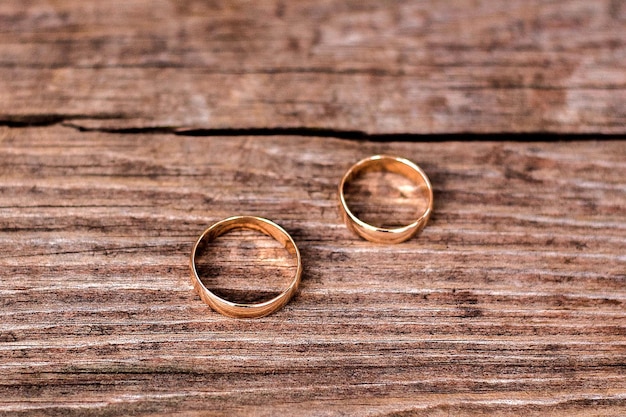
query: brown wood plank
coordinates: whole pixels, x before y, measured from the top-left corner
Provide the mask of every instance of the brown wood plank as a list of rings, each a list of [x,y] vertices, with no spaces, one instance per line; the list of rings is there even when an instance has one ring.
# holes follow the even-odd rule
[[[626,413],[626,143],[606,141],[540,143],[481,142],[381,143],[294,137],[189,137],[166,134],[110,134],[55,126],[40,128],[4,128],[0,132],[0,380],[0,415],[220,415],[321,415],[505,415],[606,416]],[[280,312],[259,320],[233,320],[210,311],[194,292],[189,279],[188,256],[194,241],[205,227],[222,217],[243,213],[268,217],[288,229],[301,249],[305,268],[300,293]],[[347,168],[361,157],[381,152],[401,155],[416,161],[430,175],[435,191],[435,214],[421,235],[400,245],[377,245],[358,239],[343,226],[337,209],[336,185]],[[289,272],[289,262],[269,239],[243,240],[255,235],[238,234],[223,241],[214,267],[229,276],[244,267],[280,287],[267,266]],[[263,286],[258,280],[234,282],[244,294]]]
[[[87,128],[104,129],[157,127],[162,128],[244,129],[297,127],[363,131],[367,133],[539,132],[624,134],[626,130],[626,6],[620,0],[577,0],[544,2],[539,0],[386,2],[374,1],[185,1],[35,1],[7,0],[0,5],[0,120],[7,124],[64,121]]]

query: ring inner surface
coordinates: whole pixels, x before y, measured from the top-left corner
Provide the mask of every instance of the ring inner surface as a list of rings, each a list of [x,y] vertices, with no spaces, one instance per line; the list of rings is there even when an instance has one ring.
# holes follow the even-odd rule
[[[292,283],[297,266],[297,260],[290,242],[281,242],[269,235],[274,231],[266,229],[264,225],[244,225],[236,224],[227,224],[215,229],[204,237],[198,246],[195,255],[195,265],[198,276],[203,285],[216,296],[231,302],[245,304],[254,304],[268,301],[282,293]]]
[[[344,198],[348,207],[352,214],[364,222],[377,228],[392,229],[403,227],[413,223],[425,213],[429,206],[429,193],[427,185],[421,175],[410,167],[399,162],[384,159],[376,161],[372,161],[352,171],[346,179],[343,189]]]

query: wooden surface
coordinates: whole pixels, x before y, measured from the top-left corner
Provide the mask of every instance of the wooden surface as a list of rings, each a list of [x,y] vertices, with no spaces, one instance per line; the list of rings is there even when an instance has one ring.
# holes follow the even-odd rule
[[[0,201],[2,287],[2,371],[0,410],[7,412],[42,410],[47,413],[163,413],[217,409],[231,413],[271,415],[295,406],[303,415],[388,413],[476,415],[481,412],[577,415],[617,415],[626,412],[626,288],[626,166],[625,142],[511,143],[374,143],[298,137],[231,138],[87,133],[64,127],[5,129],[2,133],[2,177]],[[301,250],[305,269],[300,293],[285,309],[263,320],[243,321],[226,318],[209,310],[191,288],[187,259],[194,241],[207,224],[240,212],[271,218],[289,230]],[[415,160],[428,172],[434,184],[436,203],[432,221],[419,237],[399,245],[377,245],[358,239],[342,225],[336,204],[336,186],[342,174],[355,159],[379,152],[399,154]],[[233,244],[244,249],[216,260],[216,269],[229,275],[246,266],[254,276],[267,271],[259,256],[276,252],[269,239],[245,240],[236,236],[221,246],[224,255]],[[288,272],[289,256],[270,255],[272,267]],[[282,283],[270,274],[270,286]]]
[[[302,128],[363,131],[369,134],[403,133],[500,132],[535,132],[623,134],[626,126],[626,4],[620,0],[544,1],[540,0],[383,2],[376,0],[328,1],[153,1],[5,0],[0,5],[0,92],[0,120],[13,123],[46,123],[61,121],[88,128],[192,128],[215,129]]]
[[[152,415],[246,415],[463,416],[490,415],[620,416],[626,413],[626,142],[616,140],[626,135],[626,6],[622,1],[395,2],[9,1],[0,2],[0,316],[0,415]],[[236,214],[260,215],[276,221],[291,234],[302,252],[304,271],[300,293],[280,312],[259,320],[234,320],[210,311],[190,284],[188,259],[194,241],[211,222]],[[436,196],[432,219],[420,235],[400,245],[376,245],[357,238],[343,226],[336,202],[338,181],[352,163],[376,153],[397,154],[417,162],[430,177]],[[202,258],[205,283],[225,296],[246,300],[271,296],[289,281],[294,261],[274,241],[251,231],[222,236]],[[354,181],[349,201],[372,222],[403,221],[420,201],[410,184],[390,175]],[[458,134],[497,134],[483,138]]]

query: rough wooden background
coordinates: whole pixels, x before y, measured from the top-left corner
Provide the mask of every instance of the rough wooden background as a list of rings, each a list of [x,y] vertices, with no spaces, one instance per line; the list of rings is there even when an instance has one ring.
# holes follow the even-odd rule
[[[429,1],[419,2],[28,1],[0,2],[0,339],[0,415],[381,415],[398,416],[497,415],[616,416],[626,414],[626,143],[618,140],[626,134],[626,4],[621,1]],[[259,320],[234,320],[212,312],[195,294],[189,280],[188,256],[195,239],[212,222],[234,214],[257,214],[278,222],[291,233],[302,252],[304,269],[301,291],[281,312]],[[401,155],[418,163],[429,175],[435,190],[435,212],[427,228],[416,238],[399,245],[377,245],[358,239],[343,226],[337,209],[336,187],[344,171],[359,158],[382,152]],[[216,287],[244,297],[277,289],[289,275],[291,262],[270,239],[243,233],[221,239],[212,262]],[[357,190],[381,192],[377,184],[364,183]]]
[[[294,127],[365,131],[370,134],[385,133],[517,132],[602,133],[623,134],[626,115],[626,4],[621,0],[544,1],[540,0],[383,2],[376,0],[325,1],[165,1],[4,0],[0,5],[1,36],[0,119],[10,122],[65,122],[89,128],[200,128],[223,129]]]

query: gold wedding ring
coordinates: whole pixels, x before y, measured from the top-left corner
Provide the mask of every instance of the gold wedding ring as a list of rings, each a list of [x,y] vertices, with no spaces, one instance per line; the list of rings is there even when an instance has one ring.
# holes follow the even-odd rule
[[[339,197],[342,216],[348,228],[367,240],[378,243],[400,243],[410,238],[420,231],[427,223],[433,209],[433,193],[431,183],[422,169],[411,161],[399,157],[384,155],[376,155],[359,161],[346,172],[339,185]],[[419,214],[416,220],[409,224],[398,228],[387,228],[377,227],[366,223],[354,215],[348,206],[344,193],[344,186],[360,174],[377,171],[386,171],[405,176],[418,186],[425,186],[427,193],[427,207],[425,211]]]
[[[271,314],[285,305],[296,292],[301,279],[302,267],[300,252],[290,235],[281,227],[269,220],[263,218],[251,216],[236,216],[221,220],[208,228],[200,235],[193,248],[190,259],[191,269],[191,277],[193,285],[203,301],[207,303],[212,309],[224,315],[237,318],[254,318],[261,317]],[[199,277],[196,265],[196,255],[199,247],[203,241],[211,241],[233,229],[247,229],[259,231],[277,240],[288,252],[296,257],[297,261],[296,272],[289,286],[277,296],[267,301],[249,304],[232,302],[217,296],[204,285]]]

